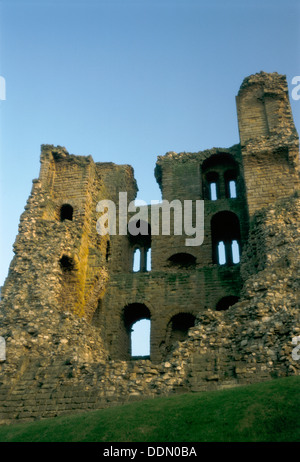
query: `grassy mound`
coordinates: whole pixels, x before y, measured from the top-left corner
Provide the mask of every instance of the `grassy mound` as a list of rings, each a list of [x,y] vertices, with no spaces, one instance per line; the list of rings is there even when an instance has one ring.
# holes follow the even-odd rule
[[[179,395],[157,398],[101,410],[37,421],[32,423],[22,423],[6,426],[0,426],[0,442],[195,442],[300,442],[300,395],[299,391],[300,377],[287,377],[268,382],[219,391]]]

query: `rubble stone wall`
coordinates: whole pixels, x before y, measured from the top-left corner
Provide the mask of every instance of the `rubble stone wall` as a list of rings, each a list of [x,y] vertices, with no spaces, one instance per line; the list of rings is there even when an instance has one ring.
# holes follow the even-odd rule
[[[116,227],[120,225],[119,192],[127,192],[127,205],[136,198],[137,187],[132,166],[95,162],[92,158],[72,155],[60,146],[42,145],[40,175],[34,184],[20,221],[19,232],[14,245],[14,256],[1,294],[0,311],[0,335],[6,341],[6,359],[0,363],[0,423],[10,423],[105,407],[147,397],[236,386],[300,373],[300,365],[293,355],[293,339],[300,336],[299,310],[300,306],[300,234],[299,145],[290,110],[285,78],[276,74],[259,73],[244,80],[237,98],[238,117],[241,143],[230,148],[216,148],[196,153],[169,153],[157,159],[155,176],[161,188],[163,200],[204,200],[204,240],[201,246],[185,246],[186,235],[177,235],[171,226],[171,235],[98,234],[96,227],[98,218],[97,203],[103,199],[116,203]],[[150,357],[132,358],[130,346],[132,325],[143,317],[151,320]],[[142,266],[138,272],[133,271],[133,253],[138,247],[144,257],[151,248],[151,270]],[[224,243],[226,262],[220,263],[217,248],[220,241]],[[239,243],[240,261],[233,261],[232,241]],[[191,322],[182,328],[173,319]],[[236,195],[229,190],[229,181],[235,184]],[[215,185],[217,198],[212,198],[211,183]]]

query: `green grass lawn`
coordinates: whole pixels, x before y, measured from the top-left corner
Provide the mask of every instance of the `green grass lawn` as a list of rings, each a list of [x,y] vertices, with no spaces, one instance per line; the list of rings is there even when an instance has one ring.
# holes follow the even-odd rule
[[[186,394],[157,398],[96,411],[90,411],[85,413],[42,420],[30,423],[17,423],[13,425],[0,426],[0,442],[179,442],[300,442],[300,377],[287,377],[268,382],[218,391]]]

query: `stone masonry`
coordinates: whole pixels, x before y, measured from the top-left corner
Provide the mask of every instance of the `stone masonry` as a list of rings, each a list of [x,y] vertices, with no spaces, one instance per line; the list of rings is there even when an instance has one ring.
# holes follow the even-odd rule
[[[299,312],[300,304],[300,208],[299,141],[291,112],[285,76],[261,72],[244,79],[236,98],[240,143],[228,148],[216,148],[196,153],[169,153],[156,159],[155,176],[162,193],[162,199],[170,204],[170,234],[155,233],[149,206],[141,207],[139,218],[132,211],[127,212],[137,229],[146,230],[134,235],[130,232],[101,235],[97,232],[98,201],[108,200],[116,204],[116,227],[121,227],[119,194],[126,192],[126,206],[135,199],[138,190],[132,166],[95,162],[92,158],[72,155],[60,146],[42,145],[40,177],[33,181],[32,190],[20,220],[19,232],[14,245],[14,256],[1,294],[0,315],[0,335],[6,343],[6,359],[0,363],[0,423],[11,423],[100,408],[132,400],[172,393],[197,391],[236,386],[300,373],[300,361],[293,355],[294,341],[300,334]],[[191,236],[175,231],[176,202],[204,200],[204,239],[201,245],[187,246],[185,240]],[[145,318],[151,321],[150,357],[132,357],[131,334],[135,322]],[[134,269],[133,260],[139,251],[139,270]]]

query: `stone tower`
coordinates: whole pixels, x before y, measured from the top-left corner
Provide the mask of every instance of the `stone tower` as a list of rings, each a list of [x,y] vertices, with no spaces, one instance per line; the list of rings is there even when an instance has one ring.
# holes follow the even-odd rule
[[[277,74],[267,74],[263,72],[244,79],[236,98],[241,149],[243,161],[247,201],[250,215],[263,207],[275,202],[278,198],[288,196],[299,188],[299,138],[294,124],[289,100],[287,83],[285,76]]]

